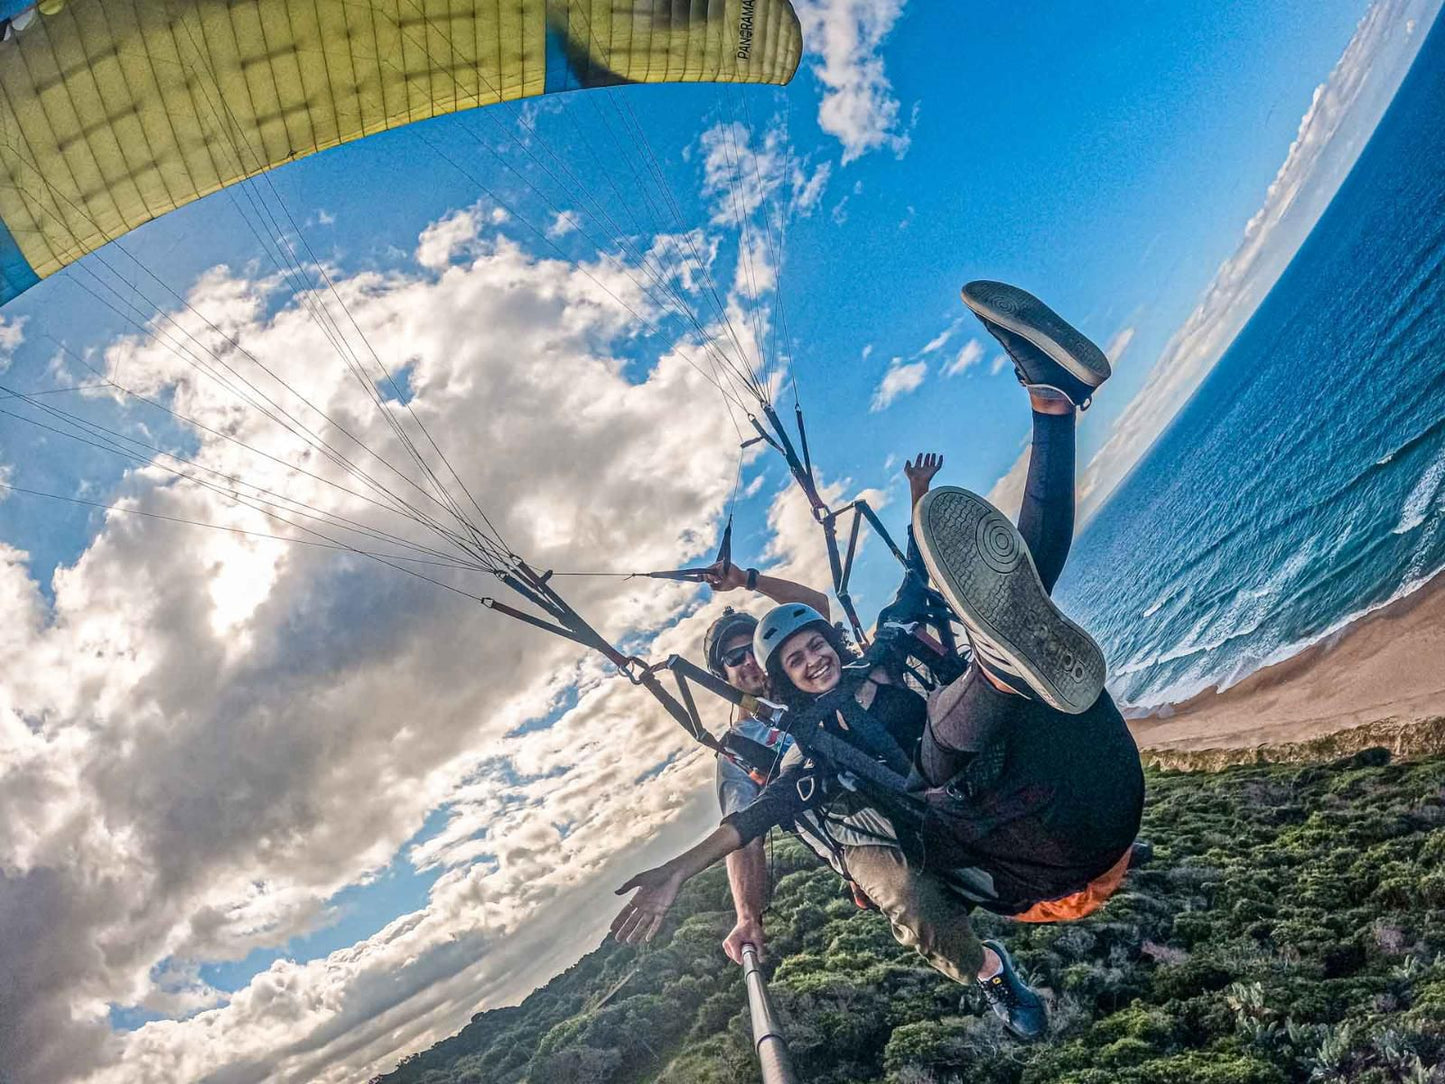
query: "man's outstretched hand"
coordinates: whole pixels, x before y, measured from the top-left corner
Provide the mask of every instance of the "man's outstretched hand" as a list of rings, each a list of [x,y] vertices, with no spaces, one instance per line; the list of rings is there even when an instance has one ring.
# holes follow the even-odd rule
[[[927,493],[933,478],[943,466],[944,460],[941,453],[919,453],[915,459],[905,461],[904,472],[909,482],[912,504],[916,505],[923,495]]]
[[[714,591],[723,592],[734,590],[745,586],[747,571],[730,562],[719,561],[708,567],[704,572],[708,584]]]
[[[764,956],[764,933],[761,920],[757,918],[740,918],[723,943],[724,952],[734,963],[743,964],[742,949],[745,944],[751,944],[756,948],[760,959]]]
[[[631,944],[650,941],[660,929],[667,912],[677,895],[685,878],[665,865],[637,874],[617,890],[616,895],[623,895],[632,890],[637,890],[631,901],[626,904],[611,924],[611,933],[620,942]]]

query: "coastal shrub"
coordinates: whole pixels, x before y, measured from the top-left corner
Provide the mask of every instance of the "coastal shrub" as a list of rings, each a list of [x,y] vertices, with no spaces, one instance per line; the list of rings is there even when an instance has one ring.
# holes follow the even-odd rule
[[[804,1084],[1322,1084],[1445,1084],[1445,757],[1395,763],[1379,750],[1319,765],[1245,765],[1218,772],[1151,771],[1143,834],[1156,847],[1153,864],[1133,872],[1107,908],[1079,924],[1025,927],[976,911],[979,935],[1001,937],[1051,1007],[1049,1040],[1027,1046],[1008,1037],[975,990],[952,983],[895,942],[882,916],[855,908],[834,875],[794,840],[779,836],[772,848],[774,891],[766,922],[772,991]],[[570,1081],[616,1084],[752,1084],[758,1080],[742,983],[718,947],[733,920],[724,872],[717,868],[689,883],[657,944],[639,950],[609,942],[515,1007],[478,1013],[461,1033],[410,1059],[384,1078],[390,1084],[551,1084]]]

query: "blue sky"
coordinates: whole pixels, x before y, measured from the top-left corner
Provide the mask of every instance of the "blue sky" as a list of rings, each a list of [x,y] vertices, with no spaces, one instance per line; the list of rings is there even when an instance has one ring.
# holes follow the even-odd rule
[[[11,816],[36,827],[0,850],[0,867],[72,878],[113,871],[125,909],[58,919],[56,937],[115,945],[107,960],[76,958],[45,977],[31,1041],[74,1043],[61,1076],[107,1081],[144,1068],[176,1080],[250,1060],[280,1079],[360,1079],[457,1026],[479,1006],[517,998],[596,942],[614,875],[708,825],[708,765],[596,663],[389,571],[16,494],[0,501],[0,591],[23,617],[13,650],[27,665],[0,682],[15,763],[34,774]],[[1116,373],[1080,428],[1087,489],[1100,499],[1188,396],[1311,226],[1397,84],[1435,0],[1039,5],[1022,12],[990,5],[820,0],[801,8],[810,52],[788,89],[630,88],[611,92],[636,112],[687,222],[717,239],[719,279],[731,285],[738,237],[703,181],[711,131],[744,124],[750,158],[792,198],[779,290],[763,294],[770,319],[782,297],[815,461],[837,497],[871,490],[902,533],[901,460],[921,449],[946,453],[946,480],[1006,499],[1029,423],[1022,392],[957,300],[961,283],[982,276],[1028,286],[1116,354]],[[578,272],[596,248],[555,219],[577,201],[541,178],[534,142],[547,144],[621,217],[614,195],[637,192],[635,148],[600,126],[598,104],[573,97],[434,120],[319,155],[177,211],[36,287],[0,312],[14,347],[0,384],[29,392],[91,379],[76,357],[218,424],[257,434],[96,299],[97,280],[116,275],[172,309],[181,294],[320,396],[339,395],[316,339],[253,233],[252,199],[289,217],[286,243],[321,258],[395,371],[413,373],[435,437],[552,568],[630,570],[697,559],[712,547],[730,497],[738,443],[715,395],[669,352],[680,326],[643,334]],[[21,487],[217,521],[227,510],[113,457],[0,414],[0,479]],[[816,535],[775,456],[748,460],[734,528],[737,559],[821,579]],[[658,651],[687,650],[723,600],[650,581],[573,580],[583,611]],[[264,469],[144,406],[63,392],[45,401],[237,473]],[[885,555],[866,549],[854,593],[870,618],[895,575]],[[305,1007],[285,1034],[263,1027],[263,1005],[291,996]],[[192,1023],[200,1012],[228,1039],[218,1051]],[[541,200],[504,161],[549,192]]]
[[[945,450],[958,483],[986,490],[1011,462],[1028,426],[1008,376],[988,379],[991,340],[980,371],[869,416],[871,396],[892,357],[908,360],[962,313],[957,287],[973,277],[998,277],[1032,286],[1103,344],[1124,327],[1137,328],[1118,378],[1096,409],[1106,419],[1137,390],[1149,364],[1232,248],[1288,148],[1314,87],[1337,59],[1366,6],[1358,0],[1287,6],[1262,1],[1231,6],[1226,22],[1214,5],[1049,6],[1029,16],[956,4],[928,12],[906,7],[887,41],[887,71],[902,109],[903,156],[882,148],[835,170],[818,213],[790,225],[783,291],[819,459],[832,472],[874,486],[891,481],[886,457],[926,445]],[[477,145],[480,137],[528,165],[499,129],[515,129],[526,106],[506,106],[381,135],[280,170],[270,180],[311,247],[351,271],[405,263],[426,224],[480,197],[475,184],[429,148],[439,146],[541,225],[551,216],[515,176]],[[217,262],[240,267],[265,258],[240,211],[245,198],[223,192],[131,234],[124,247],[174,291]],[[92,295],[89,275],[74,271],[47,281],[7,308],[7,319],[27,318],[27,341],[7,375],[16,388],[43,387],[55,337],[80,354],[129,330]],[[685,198],[696,191],[696,165],[677,158],[705,123],[739,107],[711,89],[667,87],[626,90],[656,149],[668,157],[671,187]],[[56,557],[71,561],[88,536],[86,514],[15,504],[0,509],[0,531],[38,560],[42,580]],[[747,102],[756,122],[786,109],[799,155],[837,159],[836,144],[816,126],[817,83],[804,71],[785,92],[757,91]],[[577,148],[574,123],[595,121],[584,104],[564,103],[571,115],[537,114],[538,135]],[[58,469],[96,482],[113,466],[103,455],[76,471],[72,448],[33,465],[37,481],[54,480]],[[113,252],[106,259],[128,279],[146,280],[132,262]],[[518,227],[519,240],[548,252],[529,229]],[[7,426],[6,437],[24,450],[26,436]],[[581,174],[591,164],[583,151],[572,160]],[[962,409],[961,426],[938,424]],[[977,336],[966,322],[954,342]]]

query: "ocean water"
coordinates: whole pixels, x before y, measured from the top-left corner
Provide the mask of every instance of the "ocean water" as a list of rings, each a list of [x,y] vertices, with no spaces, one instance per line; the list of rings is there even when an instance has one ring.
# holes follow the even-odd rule
[[[1213,685],[1224,687],[1333,633],[1360,616],[1416,589],[1445,565],[1445,26],[1443,19],[1423,45],[1411,72],[1344,185],[1284,275],[1184,410],[1076,542],[1060,595],[1069,612],[1080,615],[1107,651],[1116,698],[1140,707],[1176,702]]]

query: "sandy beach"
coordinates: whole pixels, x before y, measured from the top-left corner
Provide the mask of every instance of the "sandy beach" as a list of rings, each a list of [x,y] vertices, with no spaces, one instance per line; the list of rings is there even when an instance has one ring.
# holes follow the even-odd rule
[[[1236,749],[1301,742],[1369,724],[1387,721],[1407,725],[1445,716],[1445,574],[1420,589],[1368,615],[1290,659],[1259,671],[1223,692],[1208,691],[1182,703],[1129,721],[1142,749],[1189,751],[1209,749]]]

